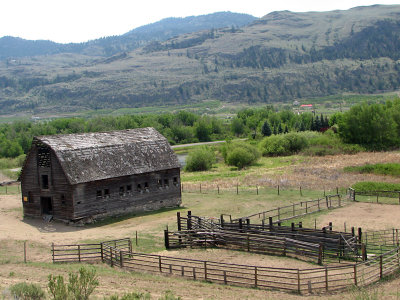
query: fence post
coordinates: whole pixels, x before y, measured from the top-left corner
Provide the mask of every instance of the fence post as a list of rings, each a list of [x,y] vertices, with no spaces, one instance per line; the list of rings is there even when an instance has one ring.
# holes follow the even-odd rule
[[[381,254],[380,257],[380,263],[379,261],[380,267],[380,279],[384,278],[383,277],[383,258]]]
[[[204,280],[207,281],[207,261],[204,261]]]
[[[202,189],[201,182],[199,186],[200,186],[200,193],[202,193]]]
[[[318,199],[318,211],[320,211],[320,199]]]
[[[81,254],[80,245],[78,245],[78,261],[81,262]]]
[[[113,247],[108,248],[110,249],[110,266],[113,267],[114,266],[113,261]]]
[[[269,217],[269,224],[270,230],[273,226],[273,218],[271,217]]]
[[[325,267],[325,277],[326,287],[326,291],[328,291],[328,269],[329,268]]]
[[[362,260],[362,261],[366,261],[367,259],[367,255],[366,246],[365,244],[361,244]]]
[[[278,195],[280,195],[280,191],[279,184],[277,187]]]
[[[164,235],[165,247],[167,250],[170,249],[169,241],[169,237],[168,230],[164,230]]]
[[[329,222],[329,231],[331,232],[333,228],[332,223],[333,222]]]
[[[362,241],[362,230],[359,226],[358,231],[358,237],[360,244]]]
[[[54,254],[55,250],[54,252],[54,243],[52,243],[52,260],[54,264],[55,259],[55,255]]]
[[[257,267],[254,267],[254,287],[256,288],[258,285],[257,271]]]
[[[132,242],[130,238],[129,239],[129,253],[132,253]]]
[[[258,186],[256,185],[257,196],[258,194],[259,196]]]
[[[242,229],[243,227],[243,223],[241,222],[243,222],[241,218],[239,220],[239,229]]]
[[[338,195],[338,204],[340,208],[341,206],[341,195]]]
[[[191,218],[191,211],[188,211],[187,214],[187,229],[190,230],[192,229]]]
[[[396,229],[396,245],[399,246],[399,242],[398,229]]]
[[[193,269],[193,280],[196,280],[196,270],[194,266]]]
[[[318,260],[318,264],[321,265],[322,265],[323,255],[324,248],[322,243],[319,244]]]
[[[159,257],[159,269],[162,274],[162,259],[160,255]]]
[[[180,212],[177,212],[177,223],[178,231],[181,231],[181,223]]]
[[[27,256],[26,253],[27,255],[26,241],[24,241],[24,262],[26,265],[27,261]]]
[[[220,216],[220,224],[223,229],[224,226],[224,219],[222,213]]]
[[[219,189],[219,185],[217,185],[217,187],[218,195],[220,193]]]
[[[237,195],[239,194],[238,183],[236,187]]]
[[[356,287],[358,283],[357,282],[357,264],[354,264],[354,283]]]
[[[247,234],[247,250],[249,253],[250,249],[250,236],[248,232]]]
[[[101,242],[100,245],[100,249],[101,261],[104,262],[104,253],[103,250],[104,252],[103,247],[103,242]]]
[[[326,204],[328,210],[329,208],[329,203],[328,196],[324,197],[326,198]]]
[[[120,267],[123,268],[123,252],[121,249],[120,254]]]
[[[227,284],[227,277],[225,269],[223,272],[224,280],[224,284]]]
[[[300,269],[297,269],[297,274],[298,288],[297,286],[298,290],[298,293],[301,294],[301,286],[300,273]]]
[[[306,215],[308,212],[308,201],[305,202],[306,206]]]

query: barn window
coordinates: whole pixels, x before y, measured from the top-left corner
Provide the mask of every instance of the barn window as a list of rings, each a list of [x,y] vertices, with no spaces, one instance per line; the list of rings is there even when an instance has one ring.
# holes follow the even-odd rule
[[[174,185],[178,185],[178,181],[177,177],[174,177],[173,179],[173,183]]]
[[[96,193],[96,198],[101,198],[102,196],[102,191],[101,190],[97,190]]]
[[[158,187],[162,187],[162,180],[160,179],[158,179],[158,183],[157,181],[158,185]]]
[[[110,190],[108,189],[104,189],[104,197],[109,197],[110,195]]]
[[[49,184],[48,175],[43,175],[41,176],[42,180],[42,189],[49,189]]]
[[[147,193],[149,190],[149,186],[148,182],[145,182],[144,184],[144,188]]]
[[[127,185],[126,188],[127,193],[130,193],[132,190],[132,186],[131,185]]]
[[[66,202],[65,201],[65,195],[63,194],[61,194],[61,202],[64,206]]]
[[[142,191],[141,184],[138,184],[137,187],[137,191],[141,192]]]
[[[164,184],[167,188],[169,185],[169,180],[168,179],[164,179]]]
[[[124,186],[120,186],[119,191],[119,195],[122,195],[120,196],[124,195],[125,191],[125,187]]]

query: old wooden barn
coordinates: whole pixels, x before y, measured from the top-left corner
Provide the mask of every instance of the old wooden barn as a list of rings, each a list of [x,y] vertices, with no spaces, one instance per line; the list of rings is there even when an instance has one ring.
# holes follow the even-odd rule
[[[54,219],[78,221],[78,220],[96,218],[133,212],[156,210],[165,207],[175,207],[181,204],[180,177],[180,165],[166,138],[153,128],[136,129],[110,132],[56,135],[35,137],[21,172],[21,185],[24,216],[39,217],[45,215],[52,215]]]

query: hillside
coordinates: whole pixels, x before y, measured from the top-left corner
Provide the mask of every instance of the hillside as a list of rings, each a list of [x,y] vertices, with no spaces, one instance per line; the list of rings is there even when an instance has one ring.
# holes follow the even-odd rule
[[[64,53],[70,53],[83,54],[91,56],[108,56],[125,51],[130,51],[143,46],[152,41],[164,41],[168,39],[181,34],[195,32],[214,28],[231,27],[241,27],[248,24],[257,19],[251,15],[227,12],[219,12],[212,14],[179,18],[168,18],[154,23],[139,27],[119,36],[106,37],[89,41],[84,43],[74,43],[64,44],[43,40],[27,40],[8,36],[0,38],[0,60],[31,56],[44,55],[50,55]]]
[[[135,50],[122,52],[106,57],[95,57],[82,54],[62,54],[15,59],[0,63],[0,108],[1,112],[25,111],[29,110],[35,112],[126,107],[167,104],[183,104],[210,99],[233,102],[261,103],[286,102],[299,98],[322,96],[351,92],[356,93],[372,93],[396,90],[400,85],[400,5],[390,6],[359,7],[344,11],[296,13],[286,11],[274,12],[242,28],[232,27],[218,28],[183,34],[165,41],[155,41]]]

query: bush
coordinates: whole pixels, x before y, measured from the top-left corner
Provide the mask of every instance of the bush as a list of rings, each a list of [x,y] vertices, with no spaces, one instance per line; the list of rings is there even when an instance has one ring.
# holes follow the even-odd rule
[[[28,284],[24,282],[11,286],[10,291],[12,295],[13,295],[15,299],[34,300],[46,299],[45,298],[45,293],[41,288],[39,285],[33,284]]]
[[[69,299],[80,300],[88,300],[90,296],[99,284],[97,278],[95,269],[87,269],[82,266],[79,270],[78,274],[69,273],[69,280],[68,284],[64,283],[64,279],[62,275],[57,276],[49,275],[48,280],[48,288],[53,300]]]
[[[297,153],[302,150],[308,146],[308,142],[306,138],[302,135],[298,133],[293,132],[291,133],[285,134],[284,137],[287,141],[288,142],[288,146],[290,153]]]
[[[112,296],[109,298],[104,298],[104,300],[150,300],[151,298],[149,293],[131,292],[132,293],[127,293],[123,295],[120,297],[117,295]]]
[[[229,165],[235,166],[241,169],[245,167],[253,164],[259,159],[261,155],[257,148],[247,143],[243,142],[237,142],[233,143],[226,144],[222,149],[222,153],[224,158],[225,163]]]
[[[279,156],[286,155],[290,154],[289,145],[289,144],[288,140],[284,138],[284,135],[274,135],[265,138],[260,142],[260,146],[261,150],[263,156]]]
[[[400,175],[400,164],[398,163],[387,163],[385,164],[367,164],[363,166],[353,166],[345,167],[344,170],[346,172],[370,173],[374,174],[385,175],[389,175],[399,177]]]
[[[206,146],[203,147],[199,148],[198,148],[189,153],[187,159],[185,169],[185,171],[204,171],[209,170],[212,168],[212,164],[214,163],[216,159],[213,150],[212,150]]]

